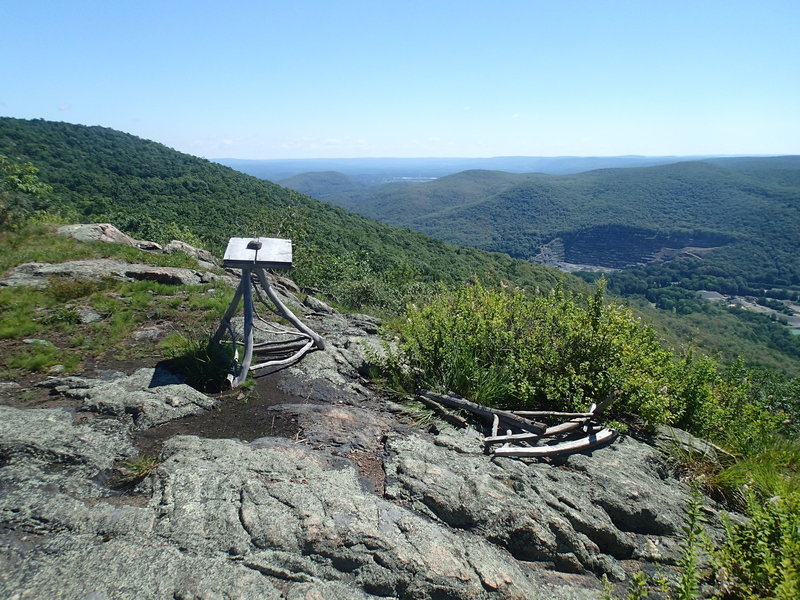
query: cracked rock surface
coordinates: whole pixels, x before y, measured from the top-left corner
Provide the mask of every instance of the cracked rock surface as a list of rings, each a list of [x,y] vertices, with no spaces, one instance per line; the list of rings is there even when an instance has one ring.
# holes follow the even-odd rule
[[[134,429],[146,429],[182,417],[203,412],[214,408],[216,403],[213,399],[184,384],[180,378],[162,369],[143,368],[126,377],[123,373],[109,380],[102,380],[78,377],[51,378],[37,385],[49,388],[70,398],[83,400],[79,410],[132,419]]]
[[[656,444],[624,436],[608,447],[548,462],[485,456],[478,429],[458,430],[440,423],[423,430],[398,405],[374,393],[361,377],[371,348],[378,348],[378,320],[364,315],[344,315],[314,301],[298,302],[287,285],[281,288],[288,304],[304,308],[303,320],[326,338],[326,351],[309,352],[299,363],[264,374],[273,389],[288,392],[258,413],[265,426],[277,417],[295,425],[292,437],[249,436],[252,441],[171,434],[163,445],[157,468],[134,486],[118,486],[119,466],[139,457],[134,438],[194,418],[208,418],[229,407],[187,386],[162,368],[106,373],[105,378],[53,377],[39,384],[73,403],[72,408],[22,409],[0,406],[0,598],[149,599],[241,599],[332,600],[383,598],[422,600],[491,599],[587,600],[601,597],[600,575],[620,580],[641,569],[669,569],[677,558],[688,488],[671,476],[665,462],[663,434]],[[713,506],[706,513],[714,535],[720,519]],[[682,434],[681,444],[696,443]]]

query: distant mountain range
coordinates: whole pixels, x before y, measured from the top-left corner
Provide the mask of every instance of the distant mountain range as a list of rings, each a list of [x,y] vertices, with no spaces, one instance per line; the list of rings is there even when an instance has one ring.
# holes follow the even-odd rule
[[[800,243],[791,241],[800,226],[800,157],[773,157],[769,158],[719,158],[655,166],[597,170],[569,175],[523,174],[481,170],[465,171],[420,184],[396,183],[368,187],[340,173],[308,173],[279,182],[283,185],[388,223],[421,231],[447,241],[505,253],[532,261],[579,263],[620,269],[652,261],[663,249],[704,248],[758,243],[772,252],[770,263],[782,252],[795,253]],[[798,283],[800,273],[792,264],[786,276]],[[763,267],[761,263],[749,278],[763,280]],[[795,254],[782,257],[791,264]]]
[[[449,242],[481,248],[572,271],[606,271],[626,268],[625,274],[607,275],[616,293],[643,295],[663,308],[697,309],[695,290],[706,289],[732,294],[789,298],[800,294],[800,156],[778,157],[722,157],[644,167],[602,169],[565,175],[469,170],[422,183],[399,182],[370,186],[336,172],[309,173],[282,180],[280,184],[378,220],[422,232]]]
[[[639,167],[710,158],[710,156],[687,157],[665,156],[657,157],[645,156],[591,157],[537,157],[512,156],[484,158],[360,158],[338,159],[291,159],[251,160],[219,158],[214,161],[251,175],[272,181],[279,181],[310,172],[338,172],[361,184],[372,185],[393,182],[428,180],[468,170],[491,170],[520,173],[572,174],[597,169]]]

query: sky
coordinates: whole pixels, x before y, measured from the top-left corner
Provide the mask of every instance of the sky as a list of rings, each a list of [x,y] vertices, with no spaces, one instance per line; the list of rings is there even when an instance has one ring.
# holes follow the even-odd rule
[[[44,119],[115,128],[203,158],[287,158],[567,156],[747,154],[800,154],[800,0],[533,0],[229,1],[179,0],[0,0],[0,116]]]

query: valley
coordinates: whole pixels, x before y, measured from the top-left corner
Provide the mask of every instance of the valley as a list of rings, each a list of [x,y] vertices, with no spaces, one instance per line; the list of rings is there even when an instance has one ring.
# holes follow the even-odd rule
[[[644,308],[656,308],[649,318],[666,323],[668,313],[689,316],[705,324],[693,336],[710,350],[732,358],[739,353],[758,363],[790,367],[800,356],[800,341],[792,324],[785,325],[784,315],[759,309],[768,301],[797,301],[800,296],[800,175],[800,157],[709,158],[643,167],[614,168],[566,174],[552,174],[469,170],[417,184],[350,185],[351,178],[342,173],[309,173],[284,180],[283,184],[374,219],[419,231],[449,242],[505,254],[572,273],[591,283],[605,277],[610,291]],[[729,330],[728,318],[737,320],[738,337],[766,340],[793,358],[772,360],[739,338],[735,344],[711,342],[706,331]],[[711,304],[698,295],[698,290],[713,290],[730,297],[757,298],[762,302],[731,301],[746,311],[731,311],[727,303]],[[338,189],[325,185],[335,177]]]

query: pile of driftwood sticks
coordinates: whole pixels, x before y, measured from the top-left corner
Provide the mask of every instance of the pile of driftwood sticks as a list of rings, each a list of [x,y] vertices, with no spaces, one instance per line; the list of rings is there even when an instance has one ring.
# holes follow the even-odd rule
[[[459,409],[475,414],[491,424],[491,435],[485,436],[484,441],[488,450],[497,456],[530,457],[546,457],[561,456],[591,449],[610,442],[617,436],[616,431],[598,425],[595,420],[621,393],[616,391],[598,405],[593,404],[587,412],[577,413],[546,411],[509,411],[496,409],[477,404],[453,394],[441,394],[425,390],[418,390],[417,398],[436,412],[440,417],[454,425],[469,427],[468,420],[449,409]],[[552,426],[533,420],[535,418],[568,418],[560,424]],[[563,439],[565,435],[573,438],[576,433],[581,434],[575,439]]]

